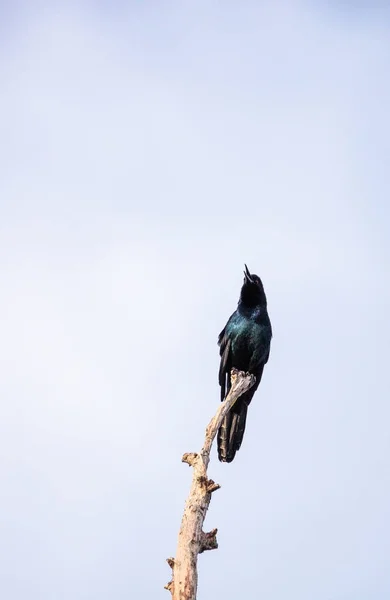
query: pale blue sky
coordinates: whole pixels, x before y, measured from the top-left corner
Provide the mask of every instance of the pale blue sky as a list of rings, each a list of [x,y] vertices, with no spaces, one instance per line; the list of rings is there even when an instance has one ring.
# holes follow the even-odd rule
[[[191,471],[179,462],[183,452],[199,449],[206,423],[216,409],[219,397],[217,336],[237,303],[244,261],[264,279],[274,331],[271,358],[251,408],[243,446],[232,465],[219,465],[214,454],[209,474],[223,486],[214,496],[206,522],[219,528],[219,550],[200,556],[199,599],[294,600],[386,600],[390,597],[389,352],[389,261],[390,17],[384,10],[338,8],[336,3],[274,2],[182,2],[1,4],[0,105],[0,261],[0,470],[0,587],[3,600],[90,600],[169,597],[163,587],[171,575],[164,559],[173,554]]]

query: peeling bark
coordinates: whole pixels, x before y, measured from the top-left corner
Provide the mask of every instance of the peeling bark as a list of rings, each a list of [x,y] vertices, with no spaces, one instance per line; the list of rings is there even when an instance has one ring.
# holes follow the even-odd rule
[[[181,460],[193,468],[193,474],[190,492],[187,499],[179,532],[177,549],[175,558],[168,558],[167,561],[172,570],[172,580],[164,587],[172,593],[172,600],[196,600],[198,576],[197,571],[197,563],[198,553],[218,548],[217,537],[217,528],[207,533],[203,531],[203,525],[210,502],[212,493],[220,488],[219,484],[208,478],[207,470],[210,459],[210,453],[213,442],[220,426],[224,418],[239,397],[255,384],[255,379],[253,375],[232,369],[231,374],[231,388],[227,396],[208,425],[203,446],[199,453],[185,453]]]

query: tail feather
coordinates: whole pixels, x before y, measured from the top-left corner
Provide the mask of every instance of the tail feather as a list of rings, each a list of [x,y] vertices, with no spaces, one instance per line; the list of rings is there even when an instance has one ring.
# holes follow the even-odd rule
[[[245,431],[247,414],[248,407],[257,388],[260,383],[263,367],[258,372],[254,386],[238,398],[236,402],[224,419],[218,432],[217,444],[218,448],[218,457],[221,462],[232,462],[235,456],[236,452],[240,449]],[[226,396],[231,388],[230,377],[227,377],[226,386],[227,389]]]
[[[239,400],[240,406],[234,408],[227,414],[222,423],[218,433],[218,457],[221,462],[232,462],[235,456],[236,452],[240,449],[245,431],[247,412],[248,407],[246,403]]]

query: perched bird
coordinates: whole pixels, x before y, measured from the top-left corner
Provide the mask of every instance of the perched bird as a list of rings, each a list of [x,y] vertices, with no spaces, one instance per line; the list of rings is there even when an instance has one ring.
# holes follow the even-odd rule
[[[239,301],[236,311],[232,314],[218,338],[221,359],[219,373],[219,382],[221,389],[221,402],[225,398],[231,388],[230,373],[232,368],[251,373],[256,377],[255,385],[242,395],[238,399],[223,421],[218,433],[218,457],[221,462],[231,462],[234,458],[242,443],[245,428],[248,406],[256,390],[260,383],[264,367],[269,357],[272,334],[271,324],[267,310],[267,301],[262,282],[258,276],[250,273],[248,268],[245,264],[244,278]]]

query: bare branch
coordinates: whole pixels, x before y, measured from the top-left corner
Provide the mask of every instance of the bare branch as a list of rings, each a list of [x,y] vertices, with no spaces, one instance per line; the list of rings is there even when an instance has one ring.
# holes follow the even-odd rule
[[[231,374],[231,388],[225,400],[219,407],[215,415],[207,426],[204,444],[199,453],[185,453],[181,460],[194,468],[191,487],[186,503],[179,533],[176,557],[167,559],[168,564],[172,569],[172,580],[164,587],[172,593],[172,600],[196,600],[197,586],[197,559],[199,554],[207,550],[217,549],[218,545],[216,537],[217,528],[207,533],[203,532],[203,524],[209,505],[212,493],[220,488],[219,484],[208,478],[207,470],[210,459],[210,453],[213,442],[224,418],[239,397],[255,384],[255,379],[253,375],[232,369]]]

